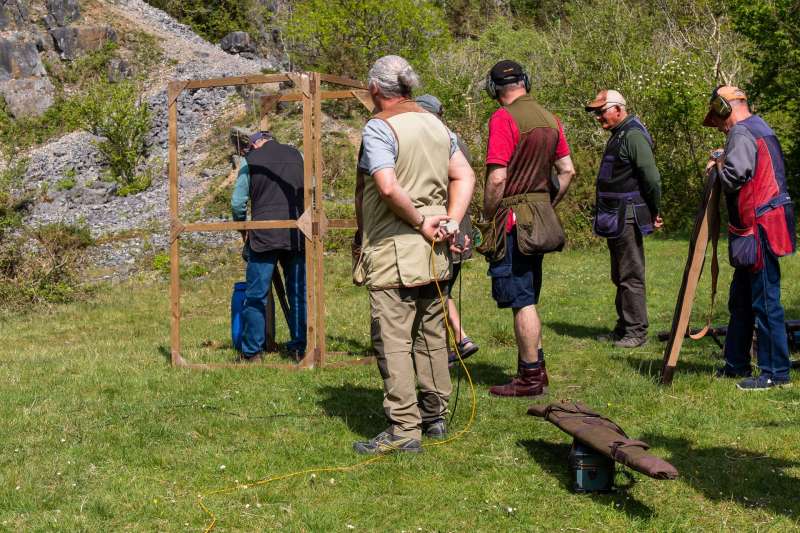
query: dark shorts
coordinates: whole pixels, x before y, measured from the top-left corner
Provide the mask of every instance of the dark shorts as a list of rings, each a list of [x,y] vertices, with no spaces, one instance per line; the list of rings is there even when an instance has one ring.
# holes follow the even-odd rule
[[[497,304],[498,308],[521,308],[538,303],[542,280],[542,264],[543,256],[539,254],[530,256],[523,255],[517,250],[516,241],[516,228],[506,235],[506,254],[502,260],[490,264],[488,273],[492,279],[492,295]]]

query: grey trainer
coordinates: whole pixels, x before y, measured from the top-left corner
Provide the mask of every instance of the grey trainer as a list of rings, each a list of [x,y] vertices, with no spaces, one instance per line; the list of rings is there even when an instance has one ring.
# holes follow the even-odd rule
[[[396,437],[385,431],[368,441],[358,441],[353,443],[353,448],[356,453],[373,455],[393,452],[397,451],[402,452],[418,453],[423,451],[419,440],[406,437]]]
[[[447,437],[447,428],[445,419],[442,418],[428,422],[423,422],[422,426],[423,434],[426,437],[433,439],[443,439]]]
[[[640,337],[626,336],[621,339],[614,342],[613,343],[614,346],[622,348],[635,348],[644,345],[647,341],[647,337]]]

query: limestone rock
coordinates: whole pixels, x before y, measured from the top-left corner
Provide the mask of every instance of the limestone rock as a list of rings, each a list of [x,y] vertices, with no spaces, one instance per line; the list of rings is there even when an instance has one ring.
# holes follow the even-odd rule
[[[13,79],[0,82],[0,92],[5,100],[7,111],[16,118],[31,116],[40,116],[53,104],[55,89],[48,77],[32,77],[23,79]]]
[[[111,27],[105,26],[72,26],[70,27],[59,27],[51,30],[50,33],[53,39],[56,49],[59,53],[62,59],[71,60],[75,59],[83,53],[100,49],[108,41],[117,42],[117,35]]]
[[[107,72],[108,80],[112,83],[117,83],[131,77],[133,72],[130,64],[125,60],[118,58],[112,58],[107,65]]]
[[[26,34],[19,32],[14,32],[0,39],[0,81],[12,79],[46,75],[45,69],[40,59],[35,41],[29,40]]]
[[[49,29],[66,26],[70,23],[76,21],[80,18],[80,9],[78,4],[78,0],[47,0],[47,5],[48,15],[44,18],[45,23]]]
[[[27,26],[29,14],[27,6],[23,0],[0,0],[0,30],[4,31],[11,30],[22,29]]]
[[[255,44],[247,32],[239,31],[228,33],[221,41],[220,45],[222,49],[229,53],[234,54],[246,53],[253,54],[256,50]]]

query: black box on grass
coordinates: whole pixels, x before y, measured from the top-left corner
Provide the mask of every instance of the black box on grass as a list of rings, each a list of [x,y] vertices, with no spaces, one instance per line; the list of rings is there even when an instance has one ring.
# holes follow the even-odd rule
[[[573,481],[573,491],[577,493],[604,493],[614,491],[615,461],[574,439],[569,456],[569,466]]]

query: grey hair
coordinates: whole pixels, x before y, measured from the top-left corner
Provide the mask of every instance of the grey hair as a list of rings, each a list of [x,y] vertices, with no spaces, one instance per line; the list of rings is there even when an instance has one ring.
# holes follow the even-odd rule
[[[401,57],[396,55],[389,55],[378,58],[368,73],[368,86],[374,85],[384,97],[410,96],[413,89],[420,85],[419,77],[411,66],[408,61]]]

